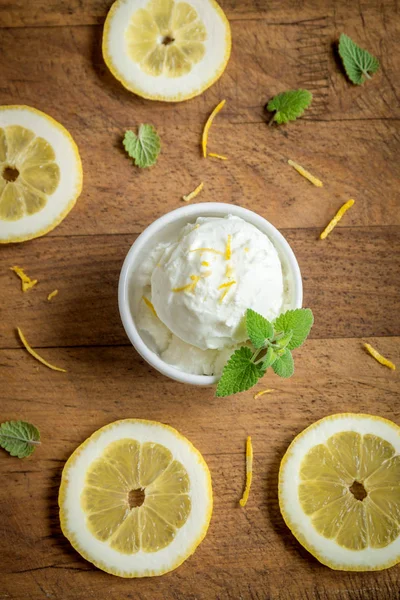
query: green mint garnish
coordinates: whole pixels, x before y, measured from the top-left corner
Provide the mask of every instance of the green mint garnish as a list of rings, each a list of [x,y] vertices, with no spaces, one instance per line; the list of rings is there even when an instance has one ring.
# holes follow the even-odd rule
[[[141,124],[139,127],[138,135],[131,131],[126,131],[123,141],[124,148],[128,154],[135,162],[136,166],[143,168],[150,167],[156,163],[161,147],[160,139],[154,127],[148,124]]]
[[[0,446],[12,455],[20,458],[24,458],[30,455],[34,452],[36,446],[40,444],[40,434],[37,428],[32,424],[22,421],[10,421],[0,424]]]
[[[310,106],[313,97],[311,91],[301,89],[297,90],[293,90],[281,93],[277,95],[267,103],[267,110],[271,112],[276,111],[270,123],[275,122],[278,124],[283,124],[295,120],[303,114],[306,109]]]
[[[342,33],[339,39],[339,54],[342,60],[346,72],[349,78],[354,84],[359,85],[363,84],[366,79],[371,79],[370,75],[376,72],[379,68],[380,64],[377,58],[376,58],[367,51],[361,48],[346,35]]]
[[[241,347],[234,352],[225,366],[218,384],[216,394],[219,398],[251,389],[265,373],[270,366],[276,374],[285,378],[290,377],[294,372],[294,364],[291,351],[301,345],[307,337],[313,324],[313,315],[311,309],[300,309],[290,310],[282,314],[272,323],[251,309],[247,309],[245,317],[247,333],[250,341],[248,345]]]

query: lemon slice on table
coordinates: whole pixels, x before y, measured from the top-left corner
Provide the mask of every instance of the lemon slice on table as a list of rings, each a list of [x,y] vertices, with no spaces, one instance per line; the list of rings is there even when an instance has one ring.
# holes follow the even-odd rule
[[[321,562],[333,569],[355,571],[382,570],[400,562],[400,428],[390,421],[375,416],[349,413],[329,416],[313,424],[295,438],[282,460],[279,478],[279,501],[282,514],[286,523],[300,543]]]
[[[137,577],[161,575],[176,568],[193,553],[206,534],[212,513],[212,491],[210,474],[204,459],[188,440],[171,427],[152,421],[129,419],[113,423],[97,431],[74,452],[65,465],[59,494],[60,516],[63,533],[82,556],[106,572],[123,577]]]
[[[78,149],[69,132],[59,123],[41,111],[25,106],[0,106],[0,243],[19,242],[35,238],[45,234],[58,225],[73,207],[82,190],[82,168]]]
[[[200,94],[217,80],[225,70],[231,52],[231,35],[229,23],[224,13],[215,0],[117,0],[110,9],[105,24],[103,38],[103,55],[106,63],[113,75],[129,90],[145,98],[164,101],[183,101]]]

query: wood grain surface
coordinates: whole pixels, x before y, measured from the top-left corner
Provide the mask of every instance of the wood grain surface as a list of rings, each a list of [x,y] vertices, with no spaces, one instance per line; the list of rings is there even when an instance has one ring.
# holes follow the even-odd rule
[[[101,57],[102,26],[111,0],[0,0],[0,104],[29,104],[52,115],[68,128],[79,145],[84,167],[84,191],[70,216],[47,237],[23,244],[0,247],[0,421],[22,418],[39,426],[43,443],[31,458],[21,461],[0,453],[0,600],[52,599],[221,600],[400,600],[400,566],[378,573],[333,572],[320,564],[299,545],[281,518],[276,494],[279,463],[292,438],[310,423],[329,414],[348,411],[379,414],[400,424],[399,376],[375,362],[362,348],[366,340],[400,365],[400,213],[399,186],[400,58],[395,44],[400,38],[400,18],[397,0],[309,0],[221,0],[233,28],[233,53],[224,77],[201,97],[179,105],[146,101],[127,92],[111,77]],[[284,381],[271,374],[255,390],[271,387],[275,393],[253,400],[254,390],[228,399],[215,399],[211,388],[192,389],[164,378],[144,363],[126,339],[117,311],[117,282],[123,259],[138,234],[157,217],[181,205],[181,196],[194,188],[202,179],[206,183],[200,201],[223,201],[252,209],[280,228],[298,257],[304,280],[305,304],[313,309],[316,321],[309,342],[296,352],[296,375]],[[114,420],[129,417],[155,419],[178,428],[205,456],[213,477],[214,511],[208,535],[195,554],[176,571],[157,579],[123,580],[97,570],[79,556],[60,533],[57,496],[63,464],[74,449],[96,429]],[[342,30],[379,57],[382,69],[362,88],[347,82],[335,53],[335,44]],[[122,133],[142,122],[153,122],[161,135],[163,147],[157,167],[142,172],[134,168],[121,149]],[[281,128],[266,126],[265,102],[278,92],[302,86],[314,93],[313,105],[301,120]],[[230,156],[226,163],[201,159],[199,140],[206,117],[220,99],[228,100],[211,131],[210,148]],[[255,453],[254,482],[246,509],[237,507],[244,483],[244,442],[250,433]],[[67,374],[52,372],[33,360],[21,347],[15,332],[17,325],[48,360],[67,369]],[[317,236],[340,205],[352,196],[357,202],[330,237],[322,243]],[[322,189],[314,188],[287,165],[288,157],[302,164],[325,182]],[[9,266],[20,265],[40,283],[25,295]],[[57,287],[60,294],[49,303],[46,295]]]

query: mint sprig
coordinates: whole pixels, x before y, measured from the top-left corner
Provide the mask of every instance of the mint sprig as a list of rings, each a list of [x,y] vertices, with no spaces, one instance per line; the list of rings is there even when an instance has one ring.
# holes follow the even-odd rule
[[[301,345],[307,337],[313,324],[313,315],[311,309],[300,309],[290,310],[282,314],[272,323],[251,309],[247,309],[245,317],[247,333],[250,341],[249,345],[243,346],[236,350],[231,356],[224,368],[216,390],[216,397],[223,397],[247,390],[254,386],[270,366],[279,377],[288,378],[294,374],[294,363],[291,351]]]
[[[352,82],[357,85],[363,84],[366,79],[371,79],[370,75],[376,72],[380,66],[378,59],[365,50],[358,46],[350,37],[343,33],[339,37],[339,54],[341,58],[347,75]]]
[[[300,89],[298,90],[290,90],[279,94],[269,101],[266,108],[269,112],[276,111],[269,124],[275,121],[278,125],[287,123],[289,121],[293,121],[300,117],[311,104],[313,98],[312,93],[307,90]]]
[[[0,446],[12,455],[21,458],[25,458],[34,452],[36,446],[40,444],[40,434],[37,428],[32,424],[22,421],[9,421],[1,424],[0,427]]]

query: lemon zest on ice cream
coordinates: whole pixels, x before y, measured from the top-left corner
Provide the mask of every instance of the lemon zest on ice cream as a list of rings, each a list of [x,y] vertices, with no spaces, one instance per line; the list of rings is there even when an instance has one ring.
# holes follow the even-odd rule
[[[201,264],[201,266],[206,266],[206,267],[210,266],[210,263],[207,261],[202,261]]]
[[[228,282],[221,284],[218,288],[219,290],[222,289],[228,288],[233,285],[237,283],[237,282],[233,280],[233,281]]]
[[[202,143],[203,157],[206,158],[207,156],[207,147],[209,130],[216,115],[221,111],[225,104],[227,100],[222,100],[214,109],[208,118],[204,127],[202,138]]]
[[[30,279],[30,277],[26,275],[23,269],[17,266],[16,266],[9,268],[21,279],[21,283],[22,291],[24,292],[28,291],[30,289],[38,283],[38,282],[39,281]]]
[[[142,296],[142,299],[146,305],[152,312],[154,315],[155,316],[157,317],[157,314],[154,307],[152,303],[149,299],[144,296]]]
[[[242,497],[239,502],[240,506],[244,507],[248,501],[252,479],[253,450],[252,445],[251,438],[252,437],[248,436],[246,442],[246,480],[244,492]]]
[[[231,264],[228,264],[226,268],[225,276],[228,278],[231,278],[233,273],[233,269]]]
[[[192,281],[192,283],[190,283],[184,286],[172,289],[173,292],[182,292],[186,291],[190,292],[194,292],[198,282],[199,281],[201,277],[197,275],[191,275],[190,278]]]
[[[365,342],[364,347],[367,351],[368,351],[371,356],[381,364],[393,370],[397,369],[396,368],[395,364],[390,361],[383,356],[369,344]]]
[[[228,236],[225,252],[225,258],[226,260],[230,260],[232,255],[231,244],[232,239],[232,235],[230,233]]]
[[[325,239],[334,228],[341,219],[348,209],[352,207],[354,203],[354,199],[350,199],[341,207],[333,218],[324,230],[320,235],[320,239]]]
[[[288,160],[288,164],[294,168],[298,173],[309,181],[314,185],[318,187],[323,187],[323,183],[319,179],[314,176],[308,171],[302,167],[302,166],[291,160]]]
[[[224,253],[215,249],[206,247],[200,247],[202,248],[197,248],[189,251],[192,253],[193,252],[199,252],[202,254],[207,252],[216,254],[224,256]]]
[[[202,190],[204,186],[204,182],[201,182],[192,192],[187,195],[185,195],[181,198],[186,202],[188,202],[190,201],[198,195]]]
[[[24,335],[19,327],[17,327],[17,331],[21,341],[25,348],[28,352],[32,356],[37,360],[49,368],[56,371],[63,372],[65,373],[67,371],[65,369],[59,368],[49,363],[33,350],[29,344],[28,343]]]

